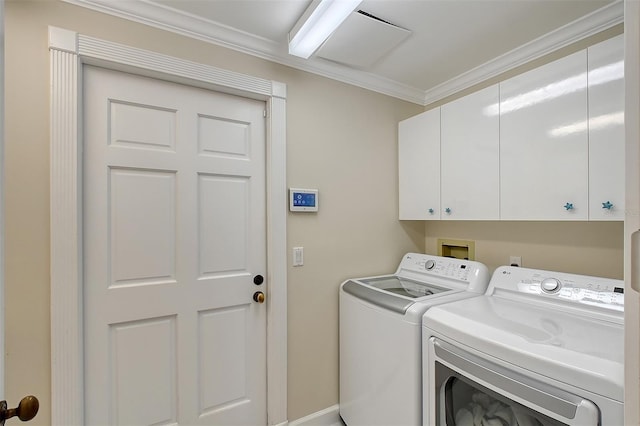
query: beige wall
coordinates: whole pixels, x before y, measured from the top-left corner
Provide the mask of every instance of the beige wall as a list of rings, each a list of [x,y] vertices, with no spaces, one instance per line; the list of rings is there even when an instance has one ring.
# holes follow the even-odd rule
[[[287,169],[289,186],[319,188],[320,210],[318,214],[290,214],[288,221],[288,244],[305,247],[305,266],[289,269],[289,324],[288,419],[293,420],[338,403],[338,286],[347,277],[383,273],[395,269],[402,253],[424,250],[424,223],[400,223],[397,219],[397,168],[396,127],[398,121],[421,112],[421,107],[218,47],[56,1],[9,0],[6,5],[6,392],[9,403],[14,405],[25,394],[36,394],[41,401],[41,412],[31,424],[45,425],[50,423],[49,222],[49,77],[47,29],[50,25],[255,76],[285,82],[288,87],[287,116]]]
[[[426,223],[425,249],[427,253],[437,254],[437,238],[471,240],[475,242],[475,260],[486,264],[491,272],[499,266],[508,264],[510,256],[522,256],[522,267],[535,268],[622,279],[624,259],[623,255],[624,231],[623,222],[504,222],[443,221]]]

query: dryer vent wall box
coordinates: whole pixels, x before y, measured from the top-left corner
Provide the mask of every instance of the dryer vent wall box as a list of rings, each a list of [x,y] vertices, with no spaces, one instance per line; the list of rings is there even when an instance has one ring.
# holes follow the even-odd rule
[[[289,188],[289,199],[290,203],[289,208],[291,212],[318,212],[318,189],[307,189]]]

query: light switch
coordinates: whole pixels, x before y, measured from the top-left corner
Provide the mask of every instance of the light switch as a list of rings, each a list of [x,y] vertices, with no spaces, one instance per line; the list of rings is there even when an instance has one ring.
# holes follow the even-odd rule
[[[303,266],[304,262],[304,256],[303,247],[294,247],[293,250],[293,266]]]

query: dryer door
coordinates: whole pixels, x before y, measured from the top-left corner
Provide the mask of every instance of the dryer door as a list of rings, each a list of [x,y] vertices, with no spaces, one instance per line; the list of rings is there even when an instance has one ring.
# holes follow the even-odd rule
[[[529,426],[552,426],[565,425],[596,426],[600,425],[600,413],[598,407],[590,401],[509,369],[432,337],[429,342],[430,374],[431,390],[429,398],[430,414],[434,425],[457,426],[483,424],[501,424]]]

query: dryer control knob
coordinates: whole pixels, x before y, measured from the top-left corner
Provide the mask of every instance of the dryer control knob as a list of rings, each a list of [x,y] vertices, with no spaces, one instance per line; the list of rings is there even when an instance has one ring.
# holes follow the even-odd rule
[[[543,291],[549,293],[553,293],[559,290],[561,286],[561,285],[560,281],[554,278],[545,278],[541,283],[541,287]]]
[[[432,260],[427,260],[425,264],[425,268],[426,270],[430,270],[434,268],[435,264],[436,263]]]

